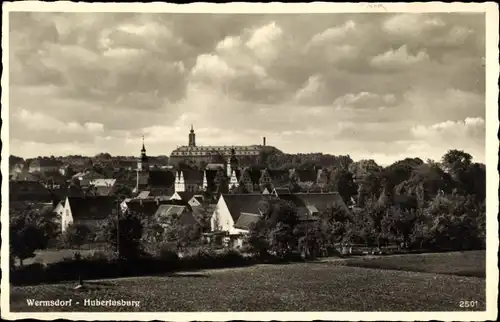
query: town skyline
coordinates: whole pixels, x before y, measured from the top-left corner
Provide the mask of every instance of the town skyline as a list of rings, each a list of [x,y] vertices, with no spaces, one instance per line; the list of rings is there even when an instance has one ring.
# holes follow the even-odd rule
[[[318,153],[351,156],[354,160],[371,159],[382,165],[409,157],[438,160],[450,149],[461,149],[471,154],[476,162],[485,162],[485,69],[484,65],[485,29],[483,14],[382,14],[196,15],[196,24],[192,24],[193,14],[31,13],[15,13],[10,16],[10,154],[25,158],[55,155],[94,155],[105,152],[113,155],[138,156],[144,134],[148,155],[169,155],[178,146],[187,145],[190,124],[194,124],[199,145],[259,145],[265,135],[269,144],[286,153]]]

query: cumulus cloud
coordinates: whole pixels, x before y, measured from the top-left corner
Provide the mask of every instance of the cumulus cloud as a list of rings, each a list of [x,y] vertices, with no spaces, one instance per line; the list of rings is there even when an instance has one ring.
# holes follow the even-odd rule
[[[439,17],[434,17],[427,14],[416,14],[412,13],[408,14],[403,14],[395,15],[387,19],[383,24],[383,29],[387,32],[393,34],[405,36],[418,36],[423,33],[433,31],[433,30],[442,28],[446,25],[444,21]]]
[[[379,94],[367,92],[361,92],[356,94],[350,93],[336,99],[333,104],[336,109],[372,109],[379,110],[395,104],[396,102],[396,98],[394,94]]]
[[[371,62],[372,66],[379,68],[392,69],[397,69],[406,67],[421,63],[429,60],[429,55],[423,50],[422,50],[415,54],[409,53],[406,44],[395,50],[390,50],[382,54],[376,56],[372,58]]]
[[[452,129],[463,127],[472,135],[472,120],[485,117],[484,108],[484,20],[481,15],[421,14],[216,15],[105,13],[12,13],[10,19],[10,111],[12,153],[26,156],[77,153],[94,154],[105,151],[125,155],[138,153],[143,134],[150,154],[169,154],[176,146],[186,144],[190,124],[194,124],[199,144],[259,144],[262,136],[268,137],[268,142],[287,152],[304,152],[345,153],[358,158],[373,156],[384,160],[432,154],[431,158],[439,158],[442,150],[458,142],[441,139],[451,137]],[[463,138],[472,150],[480,154],[481,142]],[[484,131],[480,126],[474,131]]]
[[[318,45],[327,42],[342,40],[349,35],[349,33],[354,31],[356,27],[356,23],[354,21],[350,20],[345,23],[339,27],[335,27],[329,28],[320,33],[316,34],[310,41],[309,46]]]

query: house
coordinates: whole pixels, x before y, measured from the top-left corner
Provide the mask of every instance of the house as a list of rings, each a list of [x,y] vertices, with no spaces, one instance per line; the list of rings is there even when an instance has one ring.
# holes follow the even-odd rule
[[[21,173],[25,172],[24,171],[24,163],[20,162],[21,163],[16,163],[12,165],[11,165],[9,170],[10,174]]]
[[[59,201],[54,209],[54,212],[59,216],[57,217],[62,218],[62,216],[64,212],[64,204],[65,200],[61,201]]]
[[[58,172],[58,171],[63,164],[61,161],[53,159],[35,159],[30,162],[28,171],[31,173],[48,172]]]
[[[91,181],[102,178],[102,175],[94,171],[83,171],[85,172],[80,172],[72,176],[72,179],[77,179],[81,183],[79,183],[81,187],[91,186]]]
[[[83,224],[87,226],[92,230],[99,229],[109,216],[116,215],[119,208],[115,201],[115,198],[111,197],[93,196],[88,196],[84,197],[67,197],[64,204],[63,217],[62,215],[61,226],[62,232],[65,232],[69,225],[78,223],[79,224]]]
[[[289,189],[287,188],[274,188],[271,193],[273,195],[277,197],[285,195],[291,195],[291,193]]]
[[[229,243],[233,246],[240,246],[244,243],[242,237],[249,231],[251,224],[257,222],[262,214],[262,202],[266,200],[266,197],[259,194],[222,194],[219,199],[211,218],[211,229],[212,233],[208,236],[217,239],[217,235],[221,235],[229,238]]]
[[[183,191],[179,192],[175,192],[170,198],[170,200],[180,200],[188,204],[192,207],[197,207],[202,205],[204,200],[204,199],[203,195],[191,192]]]
[[[114,195],[115,191],[116,190],[114,186],[94,186],[96,187],[92,187],[91,191],[92,191],[94,195],[99,196],[109,196]]]
[[[151,217],[155,215],[160,205],[165,203],[165,201],[161,201],[152,199],[132,199],[127,201],[125,205],[125,210],[136,214],[140,216],[145,218],[147,217]]]
[[[102,178],[97,178],[99,179],[90,179],[89,182],[90,185],[97,187],[103,186],[104,187],[112,187],[115,185],[116,181],[116,179],[110,178],[106,179]]]
[[[161,204],[154,215],[160,224],[165,227],[171,224],[175,221],[182,225],[200,225],[196,219],[191,211],[188,206],[168,204]]]
[[[31,181],[36,182],[41,180],[40,176],[36,174],[25,172],[19,173],[15,172],[14,174],[13,172],[10,178],[11,181]]]
[[[278,196],[280,199],[292,202],[296,207],[299,217],[303,220],[308,220],[318,216],[325,211],[333,208],[341,209],[347,212],[351,212],[341,197],[336,191],[331,193],[298,193]]]

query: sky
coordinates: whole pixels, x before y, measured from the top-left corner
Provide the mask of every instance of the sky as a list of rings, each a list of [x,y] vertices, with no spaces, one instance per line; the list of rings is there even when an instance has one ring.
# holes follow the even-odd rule
[[[144,134],[148,155],[169,155],[177,146],[186,145],[191,123],[196,131],[197,145],[241,145],[260,144],[264,135],[268,143],[287,153],[319,152],[339,155],[350,155],[354,160],[373,159],[383,165],[408,157],[439,160],[448,149],[461,149],[473,155],[475,161],[484,162],[485,148],[485,27],[483,14],[396,14],[392,13],[263,15],[209,14],[59,13],[11,12],[10,17],[10,102],[10,153],[24,157],[77,154],[90,155],[106,152],[116,155],[139,155]]]

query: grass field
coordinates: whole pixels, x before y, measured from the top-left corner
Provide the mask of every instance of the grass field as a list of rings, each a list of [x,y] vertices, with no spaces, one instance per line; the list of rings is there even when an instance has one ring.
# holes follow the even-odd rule
[[[13,287],[11,293],[11,311],[18,311],[287,311],[424,311],[485,310],[485,278],[452,275],[453,271],[460,272],[456,265],[461,262],[470,269],[471,264],[464,259],[473,256],[465,253],[431,255],[437,257],[426,263],[430,271],[439,271],[443,274],[404,271],[402,263],[418,263],[419,260],[409,260],[424,255],[412,255],[384,257],[394,264],[399,261],[399,270],[387,269],[371,269],[341,265],[348,261],[341,261],[268,265],[174,274],[163,276],[140,277],[88,282],[86,288],[79,291],[73,290],[75,283],[18,287]],[[140,301],[140,307],[83,307],[83,299],[118,299]],[[25,300],[29,298],[40,300],[73,299],[73,307],[29,307]],[[477,300],[480,307],[473,309],[459,308],[459,300]],[[448,267],[450,271],[444,272],[444,267]]]
[[[356,267],[386,269],[419,272],[435,273],[440,274],[450,274],[454,275],[485,278],[486,272],[486,264],[485,251],[467,251],[465,252],[438,253],[401,255],[378,257],[362,257],[346,260],[346,265]]]

